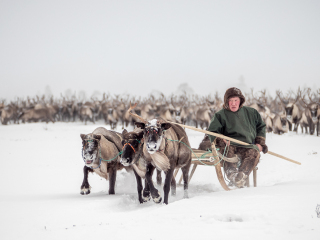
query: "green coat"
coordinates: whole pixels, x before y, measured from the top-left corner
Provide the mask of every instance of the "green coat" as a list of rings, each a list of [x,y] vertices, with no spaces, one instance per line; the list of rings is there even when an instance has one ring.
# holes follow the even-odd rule
[[[231,138],[251,144],[252,145],[242,145],[235,143],[231,142],[231,145],[239,146],[247,148],[253,148],[259,151],[258,147],[254,143],[256,137],[259,136],[265,138],[266,136],[266,125],[263,121],[259,113],[256,109],[246,106],[242,106],[236,113],[226,109],[223,109],[215,113],[213,117],[209,126],[208,131],[209,131],[224,135]],[[216,137],[209,135],[210,141],[213,142]]]

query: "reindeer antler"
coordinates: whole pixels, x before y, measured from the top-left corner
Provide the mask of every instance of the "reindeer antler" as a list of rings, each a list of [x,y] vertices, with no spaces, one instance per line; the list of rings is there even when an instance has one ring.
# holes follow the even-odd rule
[[[132,107],[131,102],[130,100],[130,107],[127,111],[130,115],[135,117],[139,119],[144,123],[145,123],[145,124],[149,122],[147,121],[138,115],[134,113],[131,113],[131,109],[132,111],[137,105],[137,103],[135,103]]]
[[[300,86],[299,86],[297,91],[296,98],[294,101],[294,105],[301,97],[301,92],[302,92],[300,88]]]
[[[306,100],[305,98],[306,94],[305,92],[304,95],[300,98],[303,103],[305,106],[303,107],[307,108],[308,104],[309,104]],[[309,88],[307,91],[308,95],[309,93],[308,94],[309,90]]]
[[[308,92],[308,97],[310,101],[310,103],[317,103],[315,102],[317,101],[313,100],[313,95],[315,99],[316,97],[315,94],[316,93],[311,93],[311,89],[309,87],[307,94]]]
[[[283,104],[288,104],[289,103],[288,99],[285,99],[281,97],[282,92],[279,90],[277,90],[276,93],[280,100]]]

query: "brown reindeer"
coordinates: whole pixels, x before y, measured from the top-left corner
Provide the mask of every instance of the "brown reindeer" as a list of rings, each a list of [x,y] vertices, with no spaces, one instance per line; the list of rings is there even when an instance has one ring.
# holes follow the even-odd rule
[[[149,193],[155,202],[160,203],[162,199],[159,192],[154,186],[152,180],[152,174],[155,168],[160,171],[164,171],[166,175],[164,186],[164,203],[168,205],[168,198],[170,190],[170,184],[172,188],[171,192],[174,196],[176,192],[176,184],[173,175],[174,168],[181,168],[183,173],[184,185],[184,198],[188,197],[188,176],[191,163],[191,153],[188,138],[184,130],[179,126],[169,124],[159,117],[150,121],[147,121],[136,115],[141,121],[135,123],[137,127],[143,129],[143,139],[144,143],[142,151],[144,160],[146,163],[146,172],[145,176],[150,192],[144,191],[144,197],[148,198]],[[129,146],[124,146],[121,160],[121,164],[128,165],[132,164],[134,157],[133,155],[126,155],[129,148]],[[134,107],[130,106],[129,110],[130,114],[134,115],[131,111],[136,105]]]
[[[120,157],[120,152],[122,147],[121,142],[120,133],[113,132],[106,129],[102,127],[99,127],[89,134],[80,134],[82,141],[82,157],[85,164],[84,169],[83,167],[84,177],[83,182],[81,186],[81,194],[84,195],[90,194],[90,190],[91,188],[88,181],[88,172],[94,172],[104,179],[109,180],[109,194],[115,194],[115,188],[116,176],[117,170],[123,169],[123,165],[119,163]]]
[[[262,118],[266,125],[266,130],[267,132],[271,132],[273,131],[274,119],[275,115],[270,109],[268,106],[267,97],[265,96],[266,94],[266,90],[263,91],[261,91],[262,94],[263,95],[258,98],[254,97],[252,91],[252,98],[254,102],[250,104],[249,103],[249,107],[256,109],[260,114]]]
[[[276,114],[276,115],[273,122],[273,132],[280,135],[284,133],[287,133],[289,129],[289,125],[285,114],[283,111],[282,113]]]
[[[9,121],[13,121],[15,123],[20,123],[18,122],[19,112],[19,108],[16,104],[11,102],[11,103],[6,106],[3,106],[3,107],[0,112],[1,114],[0,113],[1,118],[0,118],[3,125],[7,125]]]
[[[93,121],[91,122],[95,123],[93,110],[92,107],[91,107],[87,105],[82,105],[79,110],[79,117],[82,122],[84,121],[86,126],[88,120]]]
[[[311,94],[311,89],[308,89],[307,92],[309,100],[309,103],[305,98],[305,94],[301,99],[302,103],[303,102],[305,109],[305,115],[307,119],[309,130],[310,135],[313,135],[315,131],[316,126],[317,128],[317,136],[319,136],[319,119],[320,109],[319,104],[315,101],[317,100],[313,100]]]
[[[132,132],[128,132],[124,129],[121,136],[122,140],[123,151],[120,162],[125,166],[132,166],[136,179],[137,183],[138,197],[140,203],[146,202],[150,200],[150,189],[148,184],[145,179],[145,190],[143,190],[142,182],[141,178],[145,178],[146,172],[146,163],[143,156],[143,134],[144,134],[143,130],[139,128],[135,128]]]
[[[300,88],[298,88],[297,93],[294,99],[290,99],[289,94],[288,94],[286,98],[282,96],[282,95],[281,91],[277,90],[276,93],[278,97],[282,103],[283,107],[285,111],[286,117],[288,121],[289,126],[289,130],[292,131],[292,126],[294,123],[294,127],[293,131],[297,132],[298,130],[298,126],[299,126],[302,115],[302,112],[297,103],[301,95],[301,91]]]
[[[209,98],[205,98],[204,101],[204,103],[199,103],[195,115],[196,123],[196,127],[200,126],[200,128],[205,129],[205,128],[207,129],[214,114],[216,110],[215,109],[215,103],[214,101],[210,101]]]
[[[55,121],[49,108],[45,107],[46,108],[42,108],[36,109],[35,108],[24,110],[19,116],[19,120],[22,120],[23,123],[28,122],[33,122],[44,121],[47,123],[50,121],[54,123]]]
[[[300,120],[300,125],[302,132],[303,133],[304,133],[304,129],[305,129],[305,133],[308,134],[308,130],[309,126],[307,116],[306,118],[305,112],[302,112],[302,116]]]

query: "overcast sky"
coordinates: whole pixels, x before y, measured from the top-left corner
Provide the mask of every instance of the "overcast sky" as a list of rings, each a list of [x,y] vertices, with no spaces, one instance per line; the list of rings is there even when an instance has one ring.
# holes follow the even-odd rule
[[[95,91],[117,94],[125,93],[146,96],[155,88],[167,95],[177,91],[179,85],[186,83],[198,94],[208,94],[217,90],[223,94],[227,87],[237,86],[242,78],[247,88],[258,90],[266,88],[271,91],[278,89],[297,89],[299,85],[315,88],[320,88],[320,0],[310,1],[306,0],[246,1],[237,0],[231,1],[198,0],[168,1],[163,0],[129,1],[113,0],[89,1],[27,0],[29,1],[0,0],[0,99],[31,96],[44,93],[47,85],[57,97],[68,89],[77,92],[85,90],[89,96]]]

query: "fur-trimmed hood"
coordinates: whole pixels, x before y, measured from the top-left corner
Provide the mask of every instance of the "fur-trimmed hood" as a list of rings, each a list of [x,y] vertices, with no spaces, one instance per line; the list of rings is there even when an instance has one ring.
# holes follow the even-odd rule
[[[233,87],[228,89],[227,90],[224,96],[224,103],[223,108],[229,110],[230,110],[228,101],[229,101],[230,98],[235,97],[239,97],[240,99],[240,103],[239,110],[243,106],[245,102],[245,98],[240,89]]]

